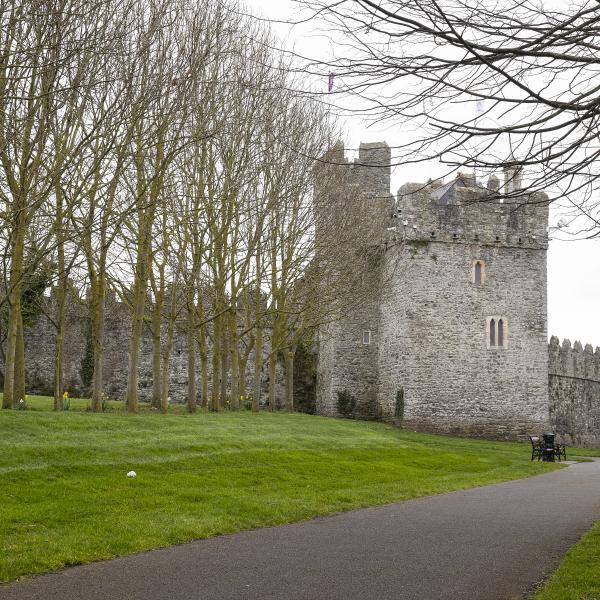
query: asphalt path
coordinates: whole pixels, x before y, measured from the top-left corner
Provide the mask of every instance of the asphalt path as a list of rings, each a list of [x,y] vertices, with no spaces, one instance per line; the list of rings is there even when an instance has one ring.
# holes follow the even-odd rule
[[[407,599],[430,600],[507,600],[523,595],[557,567],[568,548],[600,517],[600,460],[589,463],[581,463],[542,476],[344,513],[300,523],[239,533],[68,569],[0,587],[1,600],[402,600]]]

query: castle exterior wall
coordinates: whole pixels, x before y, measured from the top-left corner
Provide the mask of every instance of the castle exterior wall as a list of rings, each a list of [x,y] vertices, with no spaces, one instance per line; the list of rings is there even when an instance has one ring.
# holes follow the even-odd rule
[[[390,194],[390,149],[385,143],[360,144],[358,159],[352,163],[345,162],[343,148],[337,145],[335,160],[345,171],[339,179],[344,183],[329,191],[321,204],[317,228],[317,238],[325,241],[318,248],[317,260],[329,275],[323,279],[323,297],[333,294],[338,297],[331,302],[337,307],[331,319],[320,327],[317,373],[317,412],[326,415],[338,415],[338,395],[343,392],[351,393],[356,402],[354,416],[361,418],[377,418],[381,412],[377,400],[379,380],[378,374],[379,306],[386,220],[391,209],[393,199]]]
[[[375,295],[320,329],[317,410],[323,414],[336,414],[336,394],[345,390],[355,395],[359,404],[370,405],[376,389],[375,413],[389,419],[396,418],[397,397],[403,397],[403,424],[411,428],[487,437],[514,439],[549,428],[546,266],[548,207],[545,195],[501,197],[493,186],[487,189],[479,185],[473,176],[460,175],[450,183],[407,184],[401,188],[390,212],[381,209],[383,238],[372,236],[365,244],[373,255],[377,246],[382,252],[376,269],[370,268],[365,276],[377,281]],[[362,186],[363,193],[374,198],[384,197],[390,183],[386,173],[360,157],[358,163],[348,163],[350,186]],[[355,217],[357,232],[365,222],[374,222],[376,205],[355,203],[355,210],[367,210]],[[503,344],[490,340],[490,326],[498,327],[502,319]],[[371,330],[371,345],[363,348],[361,333]],[[475,280],[475,263],[482,274]],[[377,158],[380,163],[387,158],[381,152]],[[367,149],[372,153],[378,146],[374,144]],[[357,246],[364,238],[356,234]],[[355,269],[365,269],[358,260]]]
[[[317,376],[317,406],[319,414],[332,416],[338,414],[337,405],[338,393],[349,392],[356,400],[355,416],[362,418],[374,418],[379,415],[378,398],[378,341],[380,337],[378,308],[374,302],[362,300],[353,307],[346,309],[343,316],[321,328],[319,334],[319,352]],[[372,286],[379,286],[380,268],[376,267],[364,276],[372,280]]]
[[[498,438],[516,438],[548,427],[547,354],[545,307],[546,277],[544,251],[539,249],[512,249],[467,243],[435,241],[416,244],[409,243],[397,250],[404,260],[394,264],[388,291],[383,294],[381,308],[382,335],[379,354],[380,401],[384,414],[392,418],[397,389],[404,391],[404,425],[411,428]],[[491,315],[504,319],[506,348],[488,348],[488,319]],[[471,280],[473,260],[485,260],[486,275],[484,286],[475,285]]]
[[[505,204],[484,189],[472,187],[475,181],[458,176],[456,183],[447,186],[446,203],[432,193],[439,189],[436,184],[410,184],[400,189],[396,206],[395,231],[386,255],[389,264],[380,304],[382,336],[379,355],[380,401],[384,414],[392,417],[397,390],[404,391],[404,421],[407,427],[498,438],[517,438],[549,426],[547,377],[546,250],[547,204],[524,198]],[[490,345],[490,322],[503,322],[503,346]],[[480,265],[481,281],[475,281],[475,263]]]
[[[108,399],[123,399],[126,393],[128,372],[131,313],[126,304],[117,301],[114,294],[109,294],[106,301],[105,313],[104,389]],[[54,375],[54,359],[56,332],[53,322],[55,307],[54,300],[51,296],[34,325],[26,328],[24,333],[25,353],[26,389],[29,394],[53,395]],[[90,391],[84,381],[82,363],[89,348],[89,319],[85,302],[71,293],[68,298],[66,317],[63,374],[64,389],[72,396],[86,396]],[[185,402],[187,398],[188,371],[187,366],[187,337],[184,327],[176,326],[169,364],[169,397],[172,402]],[[142,332],[139,386],[139,397],[142,402],[150,402],[152,398],[153,374],[152,370],[153,342],[149,328],[145,327]],[[265,339],[262,381],[263,399],[267,396],[269,382],[267,359],[270,352],[270,342],[267,334]],[[284,389],[283,365],[277,364],[277,398],[283,403]],[[246,374],[247,389],[252,390],[254,357],[254,351],[248,359]],[[200,395],[201,365],[197,348],[196,375],[198,394],[197,402],[201,401]],[[212,344],[208,338],[208,364],[212,366]],[[166,324],[161,337],[164,345],[166,334]],[[211,392],[213,382],[209,380],[208,393]]]
[[[550,418],[552,429],[565,444],[586,447],[600,447],[600,348],[593,349],[589,344],[583,348],[580,342],[575,342],[572,348],[569,339],[560,344],[558,338],[552,336],[549,346],[549,373],[548,377]]]

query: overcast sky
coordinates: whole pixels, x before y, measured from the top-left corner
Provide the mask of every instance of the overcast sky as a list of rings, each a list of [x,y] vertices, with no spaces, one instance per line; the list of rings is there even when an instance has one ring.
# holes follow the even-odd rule
[[[600,347],[600,241],[563,241],[551,240],[548,255],[548,335],[557,335],[560,339],[567,338]],[[319,30],[316,24],[309,24],[291,29],[284,25],[274,25],[275,32],[281,38],[283,46],[305,56],[316,58],[321,54],[325,57],[329,55],[331,44],[324,32]],[[406,133],[391,123],[383,127],[374,127],[354,116],[345,120],[344,140],[349,148],[357,148],[360,142],[385,141],[391,146]],[[297,5],[291,0],[246,0],[246,5],[255,13],[274,20],[292,20],[298,13]],[[418,164],[406,168],[396,167],[392,175],[392,194],[404,181],[426,181],[429,176],[440,176],[439,165]],[[556,223],[558,216],[555,209],[551,209],[550,223]],[[316,80],[312,85],[327,87],[327,79],[324,75],[322,83]]]

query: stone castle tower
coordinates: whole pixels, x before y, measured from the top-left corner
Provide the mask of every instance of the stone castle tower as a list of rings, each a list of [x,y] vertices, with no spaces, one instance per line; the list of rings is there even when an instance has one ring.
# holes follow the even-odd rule
[[[492,176],[485,187],[471,175],[459,174],[450,182],[409,183],[402,186],[394,199],[390,194],[390,149],[385,143],[361,144],[358,159],[352,163],[345,160],[343,147],[333,148],[337,163],[346,174],[330,205],[329,218],[351,214],[351,223],[342,229],[355,240],[355,256],[370,255],[369,264],[357,258],[356,269],[364,271],[364,293],[319,330],[319,358],[317,376],[317,412],[332,415],[338,412],[338,392],[347,391],[356,399],[356,414],[391,417],[403,410],[403,424],[416,429],[510,438],[549,428],[546,275],[548,208],[545,196],[519,196],[519,173],[507,173],[500,192],[513,192],[507,197],[497,193],[500,183]],[[322,225],[320,235],[331,233]]]

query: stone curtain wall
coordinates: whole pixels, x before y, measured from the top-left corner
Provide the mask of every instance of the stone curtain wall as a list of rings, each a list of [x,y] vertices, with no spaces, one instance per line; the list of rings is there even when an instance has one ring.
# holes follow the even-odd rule
[[[108,399],[123,399],[126,391],[128,367],[128,349],[131,327],[131,316],[128,307],[123,303],[117,301],[114,294],[107,294],[106,307],[105,336],[104,389]],[[26,390],[30,394],[53,395],[55,329],[52,321],[54,300],[51,296],[44,311],[33,326],[25,329]],[[71,294],[66,315],[65,342],[64,387],[71,395],[85,397],[89,391],[82,378],[82,362],[86,354],[87,339],[89,335],[87,309],[83,300]],[[175,331],[170,363],[170,384],[169,395],[172,402],[185,402],[187,397],[187,338],[183,326]],[[140,400],[150,402],[152,397],[152,359],[153,345],[150,330],[145,326],[142,339],[139,392]],[[263,400],[267,397],[268,385],[267,359],[270,349],[267,335],[264,351],[265,358],[262,376]],[[279,401],[283,402],[284,377],[282,364],[278,364],[277,381],[277,394]],[[254,354],[248,360],[246,378],[248,392],[252,390]],[[201,366],[198,349],[197,363],[198,403],[200,399]],[[212,351],[209,338],[208,364],[212,366]],[[211,382],[209,378],[209,396],[211,389]],[[213,370],[209,366],[209,377]],[[0,368],[4,370],[4,365],[0,363]]]
[[[131,316],[128,307],[123,303],[116,301],[114,294],[108,294],[106,302],[104,378],[106,396],[111,399],[123,399],[126,391],[128,367],[128,351],[131,327]],[[51,319],[53,312],[53,299],[50,298],[44,314],[40,315],[36,324],[25,331],[26,385],[28,393],[53,395],[55,329]],[[85,356],[89,327],[87,307],[81,299],[71,296],[68,303],[65,345],[64,388],[72,395],[85,397],[89,391],[83,379],[82,362]],[[173,402],[184,402],[187,396],[187,346],[185,333],[177,329],[174,339],[170,368],[170,397]],[[152,355],[153,345],[150,331],[146,326],[142,335],[139,394],[141,401],[150,401],[152,396]],[[200,364],[196,377],[200,380]]]
[[[54,298],[50,297],[44,308],[44,312],[38,316],[36,323],[31,327],[27,327],[24,332],[26,388],[28,394],[36,394],[53,395],[54,367],[54,354],[56,331],[52,321],[54,314]],[[73,395],[79,395],[83,389],[81,370],[81,361],[85,355],[87,330],[87,312],[81,301],[70,292],[68,298],[68,309],[65,316],[64,363],[63,369],[64,389]],[[4,373],[4,363],[1,369]]]
[[[593,349],[589,344],[583,348],[581,343],[576,341],[572,348],[570,340],[565,340],[560,344],[558,338],[552,336],[549,346],[549,373],[548,377],[550,417],[552,428],[566,444],[587,447],[600,447],[600,348]]]

